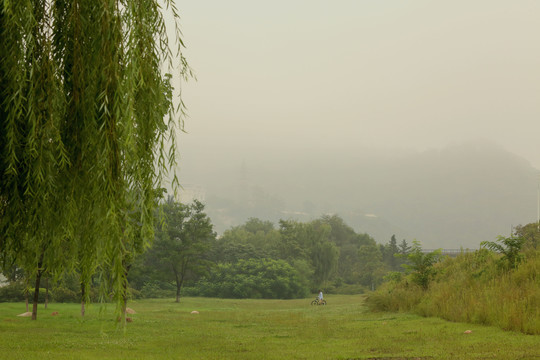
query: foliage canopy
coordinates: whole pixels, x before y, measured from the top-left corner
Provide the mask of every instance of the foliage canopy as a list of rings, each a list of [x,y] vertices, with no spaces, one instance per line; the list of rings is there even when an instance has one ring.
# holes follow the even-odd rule
[[[209,251],[215,240],[216,235],[213,231],[211,221],[204,212],[204,205],[196,199],[191,205],[185,205],[175,202],[170,198],[162,207],[165,217],[165,222],[162,226],[157,228],[156,235],[152,247],[145,256],[147,268],[154,270],[154,275],[164,280],[174,282],[176,287],[176,302],[179,302],[181,289],[186,279],[206,273],[213,264],[208,258]]]
[[[164,62],[173,65],[174,54],[170,48],[163,13],[170,12],[175,20],[181,77],[188,77],[190,71],[180,51],[182,42],[178,26],[178,14],[172,1],[165,1],[167,7],[163,10],[157,0],[118,0],[106,1],[84,0],[24,0],[0,3],[0,254],[5,263],[17,261],[38,274],[44,271],[55,273],[66,267],[80,266],[84,269],[92,269],[98,257],[112,272],[117,295],[122,292],[122,284],[125,279],[125,260],[135,249],[140,249],[153,233],[153,210],[155,206],[155,188],[159,187],[167,170],[175,165],[175,117],[172,97],[171,76],[162,72]],[[183,114],[182,102],[177,113]]]

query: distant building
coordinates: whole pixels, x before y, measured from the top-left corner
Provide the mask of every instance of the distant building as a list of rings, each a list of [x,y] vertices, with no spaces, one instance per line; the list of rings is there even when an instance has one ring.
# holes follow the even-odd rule
[[[184,204],[188,204],[193,202],[195,199],[205,204],[206,196],[206,192],[202,186],[194,184],[183,184],[177,193],[175,200],[176,200]]]

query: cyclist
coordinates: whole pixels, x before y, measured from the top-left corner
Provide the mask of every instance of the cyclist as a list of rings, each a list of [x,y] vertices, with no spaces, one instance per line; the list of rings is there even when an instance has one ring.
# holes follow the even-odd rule
[[[322,290],[319,290],[318,294],[318,298],[319,302],[322,302],[323,300],[323,294]]]

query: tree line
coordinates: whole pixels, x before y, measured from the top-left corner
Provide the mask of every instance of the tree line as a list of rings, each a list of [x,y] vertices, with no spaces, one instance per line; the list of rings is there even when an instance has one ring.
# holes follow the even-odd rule
[[[169,198],[159,204],[155,213],[154,237],[148,246],[130,260],[126,291],[133,297],[175,297],[178,302],[183,295],[233,298],[301,298],[320,289],[333,293],[360,293],[378,286],[389,271],[403,271],[402,265],[405,261],[399,254],[407,255],[411,249],[406,240],[398,244],[395,235],[386,244],[377,244],[373,238],[364,233],[358,234],[337,215],[325,215],[308,223],[294,220],[280,220],[278,224],[255,218],[248,219],[244,224],[232,227],[219,236],[214,232],[211,220],[204,211],[204,205],[198,201],[186,205]],[[72,301],[99,300],[100,287],[108,282],[101,276],[91,276],[88,287],[81,287],[82,279],[85,275],[79,268],[72,268],[51,279],[50,286],[41,289],[42,300],[49,298],[58,301]],[[3,272],[12,284],[0,290],[0,300],[22,300],[33,275],[25,271],[23,267],[15,265]]]
[[[312,221],[280,220],[277,224],[256,218],[250,218],[244,224],[232,227],[218,237],[212,230],[211,221],[204,212],[204,205],[197,201],[189,205],[180,204],[170,198],[161,208],[167,222],[156,228],[154,242],[151,248],[135,262],[129,277],[130,283],[137,295],[150,297],[175,295],[177,302],[182,295],[236,298],[293,298],[304,297],[320,289],[327,292],[360,293],[378,286],[389,271],[404,271],[403,265],[412,247],[403,239],[399,244],[394,234],[386,244],[379,244],[368,234],[356,232],[337,215],[324,215]]]

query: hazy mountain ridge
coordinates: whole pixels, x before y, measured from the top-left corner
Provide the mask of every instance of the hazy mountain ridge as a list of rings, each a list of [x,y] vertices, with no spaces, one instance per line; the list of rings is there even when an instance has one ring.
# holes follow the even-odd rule
[[[510,233],[511,226],[535,221],[536,215],[538,171],[525,160],[492,143],[484,142],[472,142],[416,153],[411,152],[394,155],[362,149],[338,149],[298,150],[279,153],[262,153],[254,151],[233,155],[229,151],[211,155],[223,158],[202,160],[203,164],[219,163],[214,169],[218,175],[208,176],[214,170],[208,165],[200,174],[192,170],[190,178],[207,189],[207,209],[219,233],[232,225],[239,225],[251,216],[276,221],[281,218],[293,218],[303,221],[314,219],[324,213],[338,213],[358,232],[366,232],[382,243],[387,242],[392,234],[408,240],[417,239],[427,247],[459,248],[461,246],[475,249],[482,240],[493,240],[497,235]]]

